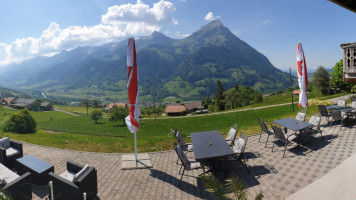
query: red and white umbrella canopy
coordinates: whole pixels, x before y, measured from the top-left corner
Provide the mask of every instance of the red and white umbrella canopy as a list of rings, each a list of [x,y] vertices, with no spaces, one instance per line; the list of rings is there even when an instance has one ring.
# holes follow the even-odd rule
[[[297,55],[298,79],[299,86],[300,90],[299,101],[299,107],[304,107],[308,106],[308,102],[306,90],[308,85],[307,70],[304,53],[302,48],[302,44],[300,43],[298,43],[297,50]]]
[[[128,74],[127,83],[128,92],[129,104],[129,116],[126,117],[125,120],[128,128],[131,133],[136,133],[139,129],[139,117],[140,113],[138,105],[139,94],[138,85],[138,76],[137,69],[136,56],[135,41],[133,38],[129,38],[128,42],[127,55],[127,70]]]

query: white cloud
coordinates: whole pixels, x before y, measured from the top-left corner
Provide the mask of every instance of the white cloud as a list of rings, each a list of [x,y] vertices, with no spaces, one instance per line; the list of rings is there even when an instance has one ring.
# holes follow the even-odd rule
[[[204,19],[207,21],[215,20],[216,19],[220,19],[220,16],[213,16],[215,15],[211,12],[207,13],[207,14]]]
[[[182,34],[181,31],[176,31],[176,37],[179,38],[185,38],[191,35],[192,34]]]
[[[163,25],[176,24],[179,22],[173,18],[173,14],[176,8],[171,2],[163,0],[153,4],[151,8],[140,0],[135,4],[126,4],[109,7],[107,13],[102,16],[100,24],[92,26],[72,26],[62,29],[58,23],[52,22],[47,29],[44,30],[39,38],[30,37],[18,39],[9,44],[0,43],[0,66],[12,63],[19,63],[24,60],[32,58],[39,55],[52,55],[63,50],[68,50],[83,45],[98,45],[118,40],[131,36],[146,35],[150,34],[154,31],[159,31]]]

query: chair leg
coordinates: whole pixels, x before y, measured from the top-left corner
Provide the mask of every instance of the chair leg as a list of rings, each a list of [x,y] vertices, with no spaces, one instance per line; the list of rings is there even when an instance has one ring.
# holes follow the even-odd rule
[[[283,155],[282,159],[283,157],[284,159],[286,149],[287,147],[287,143],[289,142],[285,142],[285,147]]]
[[[261,131],[259,139],[259,143],[260,141],[263,131]]]
[[[246,163],[243,158],[240,157],[239,159],[245,167],[247,170],[249,174],[250,172],[250,170],[248,168]]]
[[[183,166],[182,164],[179,171],[179,174],[181,174],[181,170]]]
[[[276,141],[274,137],[274,139],[272,148],[272,152],[273,152],[275,141]]]
[[[176,164],[180,164],[177,162],[179,161],[179,157],[178,156],[176,163]]]
[[[179,181],[178,186],[180,186],[181,181],[183,177],[185,171],[185,167],[183,171],[183,172]]]
[[[265,147],[267,147],[267,145],[270,134],[268,134],[266,142]]]
[[[343,121],[344,119],[341,120],[340,130],[342,130]]]
[[[310,142],[309,143],[311,147],[312,141],[312,133],[310,131]]]

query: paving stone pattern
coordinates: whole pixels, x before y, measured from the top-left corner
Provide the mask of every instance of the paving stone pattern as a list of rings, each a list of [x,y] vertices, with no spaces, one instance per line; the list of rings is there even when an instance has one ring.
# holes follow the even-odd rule
[[[296,144],[290,144],[287,148],[285,158],[282,158],[284,145],[276,141],[274,151],[271,153],[273,137],[269,137],[268,145],[265,149],[266,134],[262,135],[261,142],[259,142],[259,135],[249,136],[245,156],[249,171],[238,161],[230,161],[222,162],[220,166],[242,179],[247,186],[251,200],[261,190],[266,199],[283,199],[311,183],[324,175],[334,168],[355,152],[356,129],[349,125],[340,129],[340,124],[335,124],[330,128],[322,125],[323,139],[318,135],[313,138],[311,146],[307,143],[298,150]],[[102,200],[131,199],[213,199],[205,190],[198,176],[204,171],[198,170],[186,172],[180,188],[177,186],[180,176],[178,172],[180,165],[176,164],[177,157],[174,151],[170,151],[151,153],[149,155],[153,165],[153,169],[121,170],[121,154],[94,153],[65,150],[24,143],[24,155],[30,154],[54,165],[56,175],[66,170],[66,161],[70,160],[83,164],[88,164],[95,167],[98,173],[98,198]],[[33,199],[45,199],[48,195],[48,186],[33,186]],[[223,181],[224,174],[218,171],[216,175]],[[309,138],[305,137],[304,141],[309,142]],[[327,123],[322,120],[322,124]]]

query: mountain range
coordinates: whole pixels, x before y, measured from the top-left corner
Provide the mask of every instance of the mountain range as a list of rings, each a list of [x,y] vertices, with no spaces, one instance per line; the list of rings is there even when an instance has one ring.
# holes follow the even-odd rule
[[[289,85],[289,75],[273,66],[265,56],[236,36],[218,20],[214,20],[184,39],[172,39],[159,32],[154,32],[149,36],[136,38],[137,60],[139,72],[140,96],[145,97],[157,96],[158,99],[177,98],[183,100],[192,100],[201,99],[215,94],[216,83],[219,79],[227,90],[237,85],[251,87],[265,93],[286,89]],[[59,96],[95,98],[110,101],[127,98],[126,83],[127,74],[126,57],[127,40],[119,42],[106,44],[99,46],[82,46],[69,51],[64,51],[51,57],[39,57],[16,64],[9,65],[0,69],[0,86],[5,87],[25,90],[44,91],[47,96]]]

